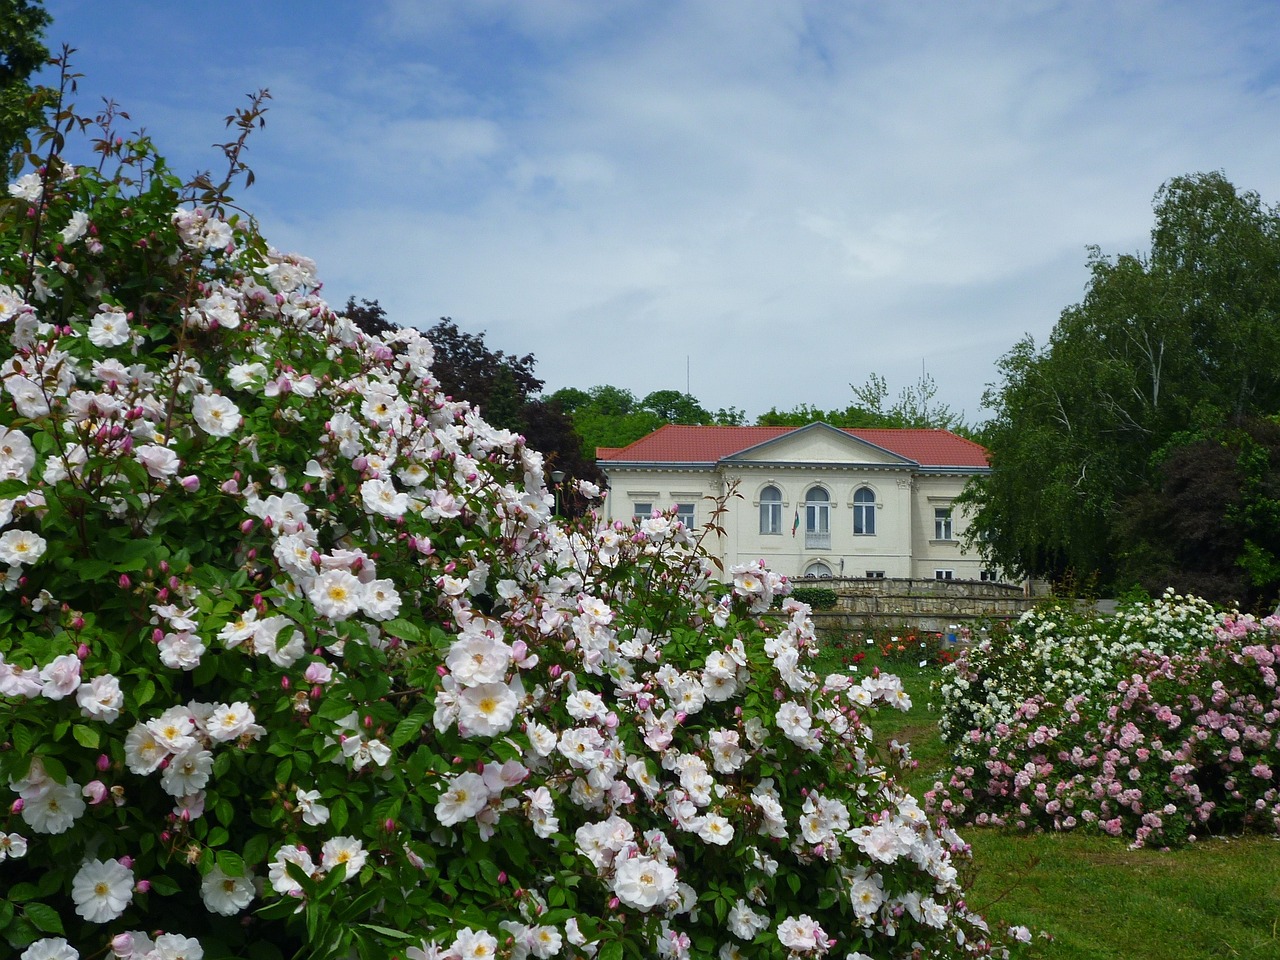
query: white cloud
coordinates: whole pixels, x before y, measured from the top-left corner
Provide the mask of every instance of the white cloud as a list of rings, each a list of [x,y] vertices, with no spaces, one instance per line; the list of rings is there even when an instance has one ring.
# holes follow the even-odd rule
[[[93,4],[50,3],[59,37],[112,42],[103,89],[142,95],[134,115],[214,165],[203,145],[220,137],[220,120],[247,90],[269,85],[275,97],[266,130],[250,146],[259,181],[245,202],[260,214],[273,242],[316,256],[332,299],[377,297],[395,320],[427,324],[446,313],[509,352],[534,352],[549,389],[607,382],[644,392],[684,384],[688,355],[693,392],[710,407],[843,406],[870,372],[884,373],[895,391],[917,378],[923,361],[947,401],[976,417],[982,386],[996,377],[995,360],[1028,331],[1043,341],[1061,310],[1084,292],[1086,245],[1127,253],[1146,245],[1154,190],[1171,175],[1220,168],[1238,185],[1280,200],[1277,25],[1269,4],[1168,2],[827,4],[758,0],[735,3],[598,3],[587,0],[319,3],[304,25],[274,5],[231,2],[198,31],[194,13],[166,35],[115,26]],[[173,46],[184,34],[237,56],[210,59]],[[255,31],[235,30],[237,18],[254,18]]]

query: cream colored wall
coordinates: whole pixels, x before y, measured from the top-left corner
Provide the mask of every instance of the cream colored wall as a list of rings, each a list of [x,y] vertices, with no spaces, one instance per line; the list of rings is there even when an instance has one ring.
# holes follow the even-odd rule
[[[867,570],[883,570],[887,576],[910,576],[910,496],[897,482],[905,473],[872,467],[858,470],[830,469],[814,466],[771,469],[767,467],[735,469],[726,476],[738,479],[741,496],[730,503],[726,565],[763,558],[775,571],[799,578],[813,561],[823,561],[838,576],[843,558],[845,576],[864,576]],[[809,548],[805,544],[805,499],[811,487],[821,485],[830,496],[830,549]],[[876,493],[876,534],[871,536],[853,534],[853,496],[856,489],[866,485]],[[783,498],[781,535],[760,534],[760,492],[771,483],[781,491]],[[793,537],[791,532],[798,509],[801,524]]]
[[[900,459],[887,452],[834,429],[814,427],[786,435],[767,444],[767,454],[762,450],[759,459],[779,463],[829,463],[835,465],[846,465],[853,461],[858,463],[885,464],[900,463]],[[738,456],[748,459],[756,459],[748,451]]]
[[[704,498],[718,496],[720,491],[720,476],[712,470],[692,471],[631,470],[610,468],[608,472],[610,487],[605,503],[605,516],[611,520],[619,519],[629,523],[633,516],[633,504],[639,501],[652,502],[655,508],[666,510],[678,502],[693,502],[695,506],[695,522],[699,527],[707,521],[712,505]]]
[[[983,565],[977,553],[964,551],[961,544],[971,516],[967,511],[952,502],[963,490],[968,478],[964,476],[946,475],[924,475],[915,478],[913,494],[913,525],[912,548],[914,559],[912,575],[917,578],[933,578],[937,569],[951,569],[955,579],[978,579]],[[952,507],[952,540],[948,542],[935,540],[935,508]]]

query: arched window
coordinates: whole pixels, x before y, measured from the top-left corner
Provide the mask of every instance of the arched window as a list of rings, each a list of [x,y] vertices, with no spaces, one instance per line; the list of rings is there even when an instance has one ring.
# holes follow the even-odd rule
[[[771,485],[765,487],[761,492],[759,497],[760,517],[760,533],[766,535],[780,535],[782,531],[782,492],[776,487]]]
[[[806,548],[829,549],[830,545],[830,498],[826,490],[819,486],[813,486],[806,495],[805,517]]]
[[[805,576],[812,578],[829,578],[833,575],[829,566],[823,562],[818,561],[809,565],[805,571]]]
[[[869,487],[860,487],[854,494],[853,501],[854,531],[855,535],[875,535],[876,531],[875,520],[875,493]]]

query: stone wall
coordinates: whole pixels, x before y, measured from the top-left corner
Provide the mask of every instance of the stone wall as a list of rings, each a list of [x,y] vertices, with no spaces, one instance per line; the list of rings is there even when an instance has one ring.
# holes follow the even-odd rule
[[[837,579],[795,581],[797,586],[818,586],[832,589],[838,596],[837,606],[829,610],[815,611],[813,617],[818,629],[859,630],[877,627],[945,633],[982,619],[1014,619],[1035,604],[1036,598],[1020,585],[961,580],[909,579]]]

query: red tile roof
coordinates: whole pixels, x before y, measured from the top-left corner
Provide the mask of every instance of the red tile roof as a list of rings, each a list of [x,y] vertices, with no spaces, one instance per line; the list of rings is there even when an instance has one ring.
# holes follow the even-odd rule
[[[806,427],[761,427],[666,425],[623,448],[597,447],[597,459],[604,462],[629,463],[711,463]],[[987,467],[988,463],[986,451],[981,445],[945,430],[919,429],[843,429],[845,433],[927,467]]]

